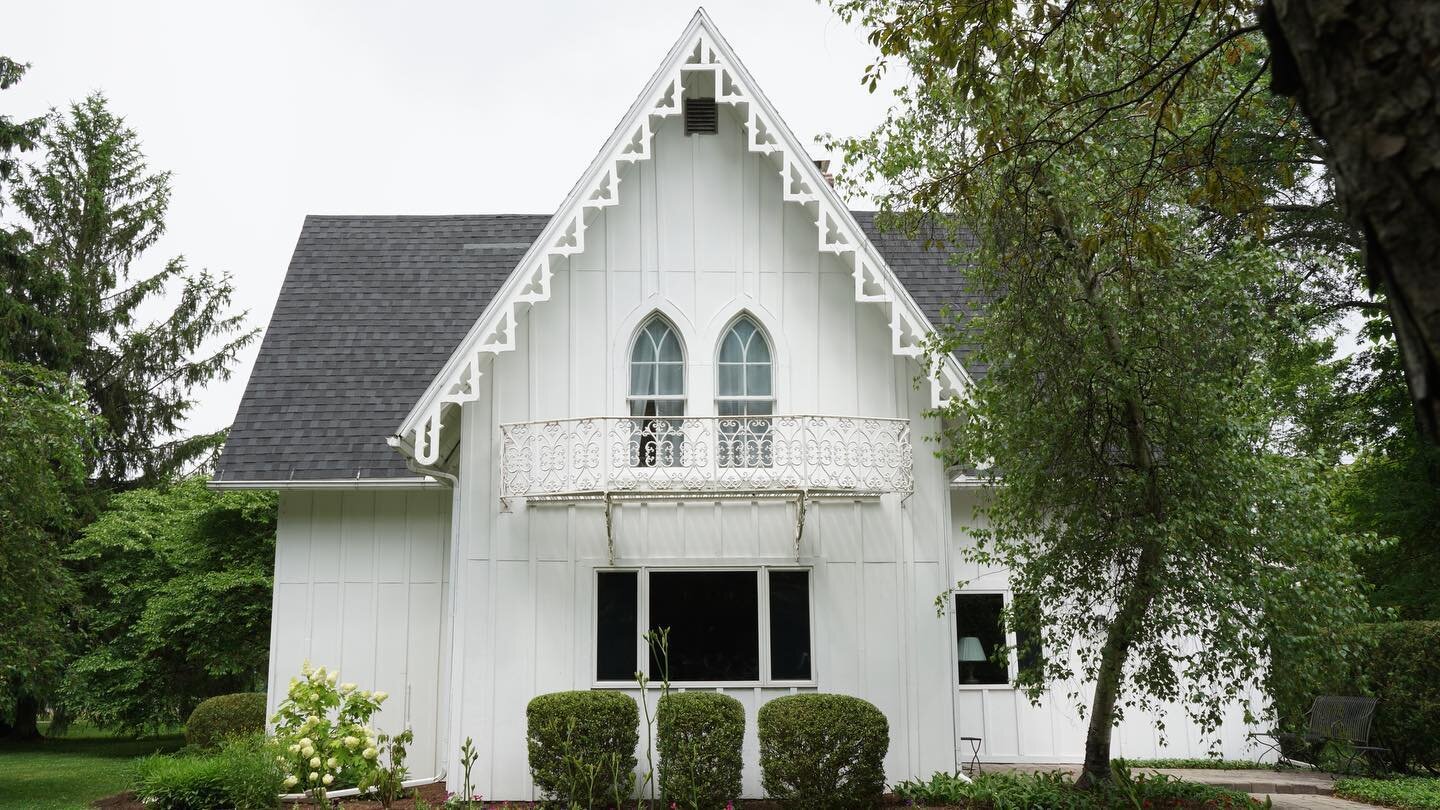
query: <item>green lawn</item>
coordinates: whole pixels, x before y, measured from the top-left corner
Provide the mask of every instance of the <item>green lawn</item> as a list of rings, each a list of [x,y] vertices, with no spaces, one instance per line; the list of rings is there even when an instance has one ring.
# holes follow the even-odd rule
[[[0,810],[69,810],[88,807],[94,800],[123,791],[129,787],[132,761],[137,757],[160,751],[174,751],[183,745],[183,738],[177,734],[139,739],[115,737],[92,729],[75,727],[68,736],[22,744],[0,743]]]

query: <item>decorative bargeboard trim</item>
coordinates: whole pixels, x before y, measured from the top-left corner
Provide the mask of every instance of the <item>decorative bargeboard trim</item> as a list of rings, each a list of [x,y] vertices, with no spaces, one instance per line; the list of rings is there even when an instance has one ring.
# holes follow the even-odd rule
[[[565,260],[584,251],[587,225],[593,213],[618,204],[622,168],[652,158],[655,122],[682,114],[685,73],[708,73],[714,77],[715,101],[744,111],[747,151],[764,155],[776,164],[781,177],[783,199],[813,214],[817,230],[817,249],[846,261],[853,275],[856,302],[889,305],[892,354],[916,359],[927,366],[932,406],[939,407],[948,399],[963,396],[970,380],[953,356],[927,360],[922,342],[933,328],[761,93],[702,10],[698,12],[631,112],[566,202],[550,221],[470,333],[401,426],[395,447],[413,450],[413,458],[424,467],[439,461],[441,424],[445,408],[477,399],[483,364],[515,348],[518,320],[529,306],[549,300],[551,278]]]

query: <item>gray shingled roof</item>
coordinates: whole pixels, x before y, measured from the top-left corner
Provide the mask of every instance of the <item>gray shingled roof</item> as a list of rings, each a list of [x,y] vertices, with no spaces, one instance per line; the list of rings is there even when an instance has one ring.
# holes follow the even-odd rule
[[[549,215],[463,215],[459,216],[307,216],[215,476],[217,482],[414,477],[387,441],[547,222]],[[855,212],[857,220],[929,318],[936,322],[945,304],[973,309],[978,301],[942,251],[924,249],[921,240],[877,231],[872,212]]]

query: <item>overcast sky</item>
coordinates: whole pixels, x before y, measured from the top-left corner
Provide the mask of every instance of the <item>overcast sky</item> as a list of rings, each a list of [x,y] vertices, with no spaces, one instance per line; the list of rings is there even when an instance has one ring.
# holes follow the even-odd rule
[[[577,180],[696,10],[689,3],[528,0],[517,2],[158,2],[128,3],[47,1],[7,6],[0,34],[0,53],[33,66],[21,84],[0,94],[3,113],[24,119],[100,90],[141,137],[152,168],[175,172],[167,235],[139,264],[145,274],[180,253],[193,265],[233,274],[237,305],[257,327],[266,325],[305,214],[551,213]],[[710,0],[705,8],[797,136],[808,144],[819,133],[860,134],[881,121],[889,96],[867,94],[858,80],[873,54],[863,35],[811,0]],[[204,432],[231,424],[259,343],[244,355],[233,379],[202,392],[189,429]]]

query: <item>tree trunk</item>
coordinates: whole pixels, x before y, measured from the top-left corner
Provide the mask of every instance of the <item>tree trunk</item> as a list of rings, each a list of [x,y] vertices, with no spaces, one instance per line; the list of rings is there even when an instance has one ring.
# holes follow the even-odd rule
[[[1106,632],[1097,674],[1085,747],[1085,762],[1077,785],[1087,788],[1110,780],[1111,739],[1117,702],[1130,647],[1157,592],[1164,567],[1164,548],[1153,540],[1142,544],[1131,581]],[[1118,372],[1125,369],[1124,348],[1101,289],[1103,276],[1094,270],[1094,256],[1075,236],[1067,216],[1047,188],[1043,175],[1037,184],[1049,207],[1054,231],[1077,257],[1082,298],[1091,310],[1106,347],[1107,360]],[[1134,519],[1164,523],[1166,512],[1154,450],[1148,431],[1144,403],[1137,388],[1132,385],[1116,394],[1122,403],[1126,448],[1131,464],[1144,478],[1144,512]]]
[[[1116,705],[1124,667],[1137,625],[1149,608],[1155,593],[1155,583],[1162,568],[1162,557],[1157,546],[1152,544],[1142,551],[1136,570],[1135,580],[1118,612],[1108,628],[1097,674],[1086,739],[1084,765],[1077,783],[1082,788],[1109,781],[1111,777],[1110,755]]]
[[[16,698],[12,726],[7,738],[20,741],[37,739],[42,736],[38,729],[39,702],[32,696],[23,694]]]
[[[1259,17],[1272,49],[1272,90],[1297,99],[1306,117],[1326,144],[1326,159],[1349,217],[1364,235],[1366,268],[1372,287],[1385,292],[1421,432],[1433,440],[1440,439],[1440,87],[1434,80],[1440,73],[1440,4],[1431,0],[1266,0]]]

